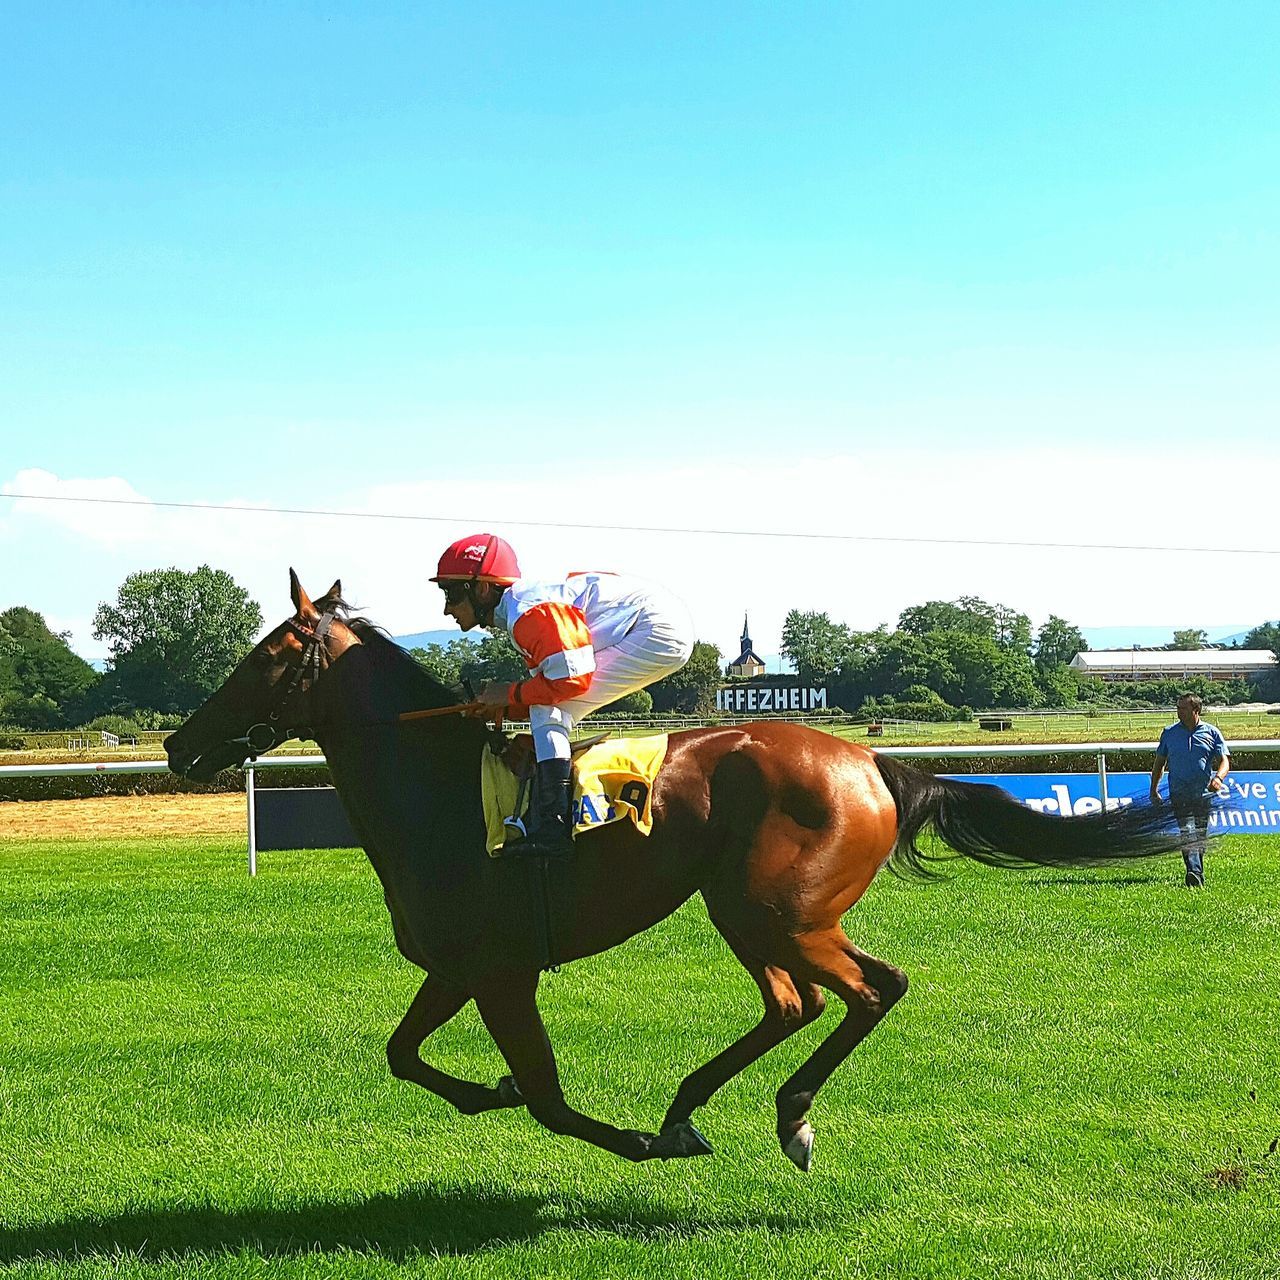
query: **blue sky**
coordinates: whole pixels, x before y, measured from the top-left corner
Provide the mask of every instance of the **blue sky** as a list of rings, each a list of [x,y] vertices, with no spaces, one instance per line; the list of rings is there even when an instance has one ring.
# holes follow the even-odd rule
[[[1280,615],[1276,556],[948,548],[948,538],[1280,549],[1265,497],[1277,478],[1280,257],[1280,9],[1273,4],[616,6],[10,4],[6,6],[0,75],[0,491],[445,515],[437,525],[83,508],[0,499],[0,603],[40,607],[94,654],[87,620],[127,572],[171,563],[225,566],[277,614],[287,567],[346,582],[395,631],[438,625],[421,570],[449,538],[488,526],[510,535],[536,573],[593,565],[650,573],[685,591],[703,634],[730,649],[749,607],[758,648],[770,651],[787,607],[817,608],[868,627],[927,597],[971,593],[1083,624],[1231,625]],[[755,538],[531,528],[518,520],[759,531]],[[867,532],[939,539],[930,547],[848,541]],[[763,536],[780,529],[846,536],[816,543]]]

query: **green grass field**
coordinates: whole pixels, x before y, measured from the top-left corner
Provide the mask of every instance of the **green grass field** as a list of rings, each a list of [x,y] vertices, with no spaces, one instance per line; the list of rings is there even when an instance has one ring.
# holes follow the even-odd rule
[[[1280,1154],[1266,1155],[1280,1125],[1280,847],[1264,838],[1235,837],[1210,856],[1208,890],[1189,893],[1169,860],[1111,873],[999,873],[960,863],[949,882],[924,887],[881,876],[847,921],[854,940],[910,972],[911,993],[819,1096],[814,1171],[806,1178],[781,1157],[773,1136],[772,1092],[820,1034],[814,1027],[731,1083],[698,1118],[718,1155],[706,1160],[634,1166],[541,1130],[521,1111],[465,1119],[386,1072],[382,1045],[416,987],[415,973],[395,955],[378,887],[362,855],[349,851],[265,855],[257,882],[247,880],[239,841],[0,844],[0,1275],[90,1276],[789,1277],[1276,1277],[1280,1272]],[[654,1126],[680,1078],[756,1019],[757,994],[694,903],[650,934],[545,979],[542,1002],[570,1096],[591,1112],[623,1124]],[[431,1060],[453,1072],[493,1081],[504,1070],[471,1009],[428,1042]]]

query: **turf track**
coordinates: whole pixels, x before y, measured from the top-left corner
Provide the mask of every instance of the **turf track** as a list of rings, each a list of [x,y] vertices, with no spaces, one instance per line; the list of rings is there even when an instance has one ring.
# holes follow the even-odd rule
[[[248,882],[239,841],[211,837],[160,842],[4,843],[0,857],[0,1276],[747,1276],[1274,1277],[1280,1274],[1280,1155],[1265,1155],[1280,1130],[1280,845],[1265,838],[1229,838],[1211,859],[1206,893],[1183,891],[1169,861],[1109,873],[1009,874],[962,865],[949,883],[921,887],[882,876],[847,921],[855,940],[910,972],[912,992],[819,1098],[815,1171],[806,1179],[781,1158],[772,1136],[772,1090],[815,1040],[804,1034],[731,1084],[698,1119],[719,1154],[700,1161],[636,1167],[539,1130],[523,1112],[465,1120],[385,1072],[382,1045],[417,983],[393,951],[377,885],[362,856],[351,851],[267,855],[255,883]],[[644,938],[546,979],[543,1004],[569,1094],[587,1109],[623,1124],[654,1125],[680,1077],[756,1018],[756,993],[694,904]],[[503,1070],[471,1009],[429,1043],[431,1059],[448,1070],[492,1081]]]

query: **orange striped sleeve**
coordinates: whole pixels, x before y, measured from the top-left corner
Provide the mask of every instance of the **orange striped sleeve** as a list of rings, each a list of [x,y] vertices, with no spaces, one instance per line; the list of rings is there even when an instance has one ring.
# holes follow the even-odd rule
[[[515,706],[552,705],[578,696],[589,689],[595,666],[591,635],[584,616],[576,606],[559,602],[545,602],[534,605],[518,618],[512,630],[512,638],[524,654],[531,673],[530,678],[511,687],[511,704]]]

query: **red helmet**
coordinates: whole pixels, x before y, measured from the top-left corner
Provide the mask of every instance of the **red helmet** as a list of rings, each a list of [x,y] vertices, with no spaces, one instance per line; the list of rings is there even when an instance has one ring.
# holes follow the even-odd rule
[[[487,582],[509,586],[521,576],[515,552],[505,540],[492,534],[482,533],[460,539],[451,544],[440,557],[437,574],[429,580],[436,583],[461,580]]]

